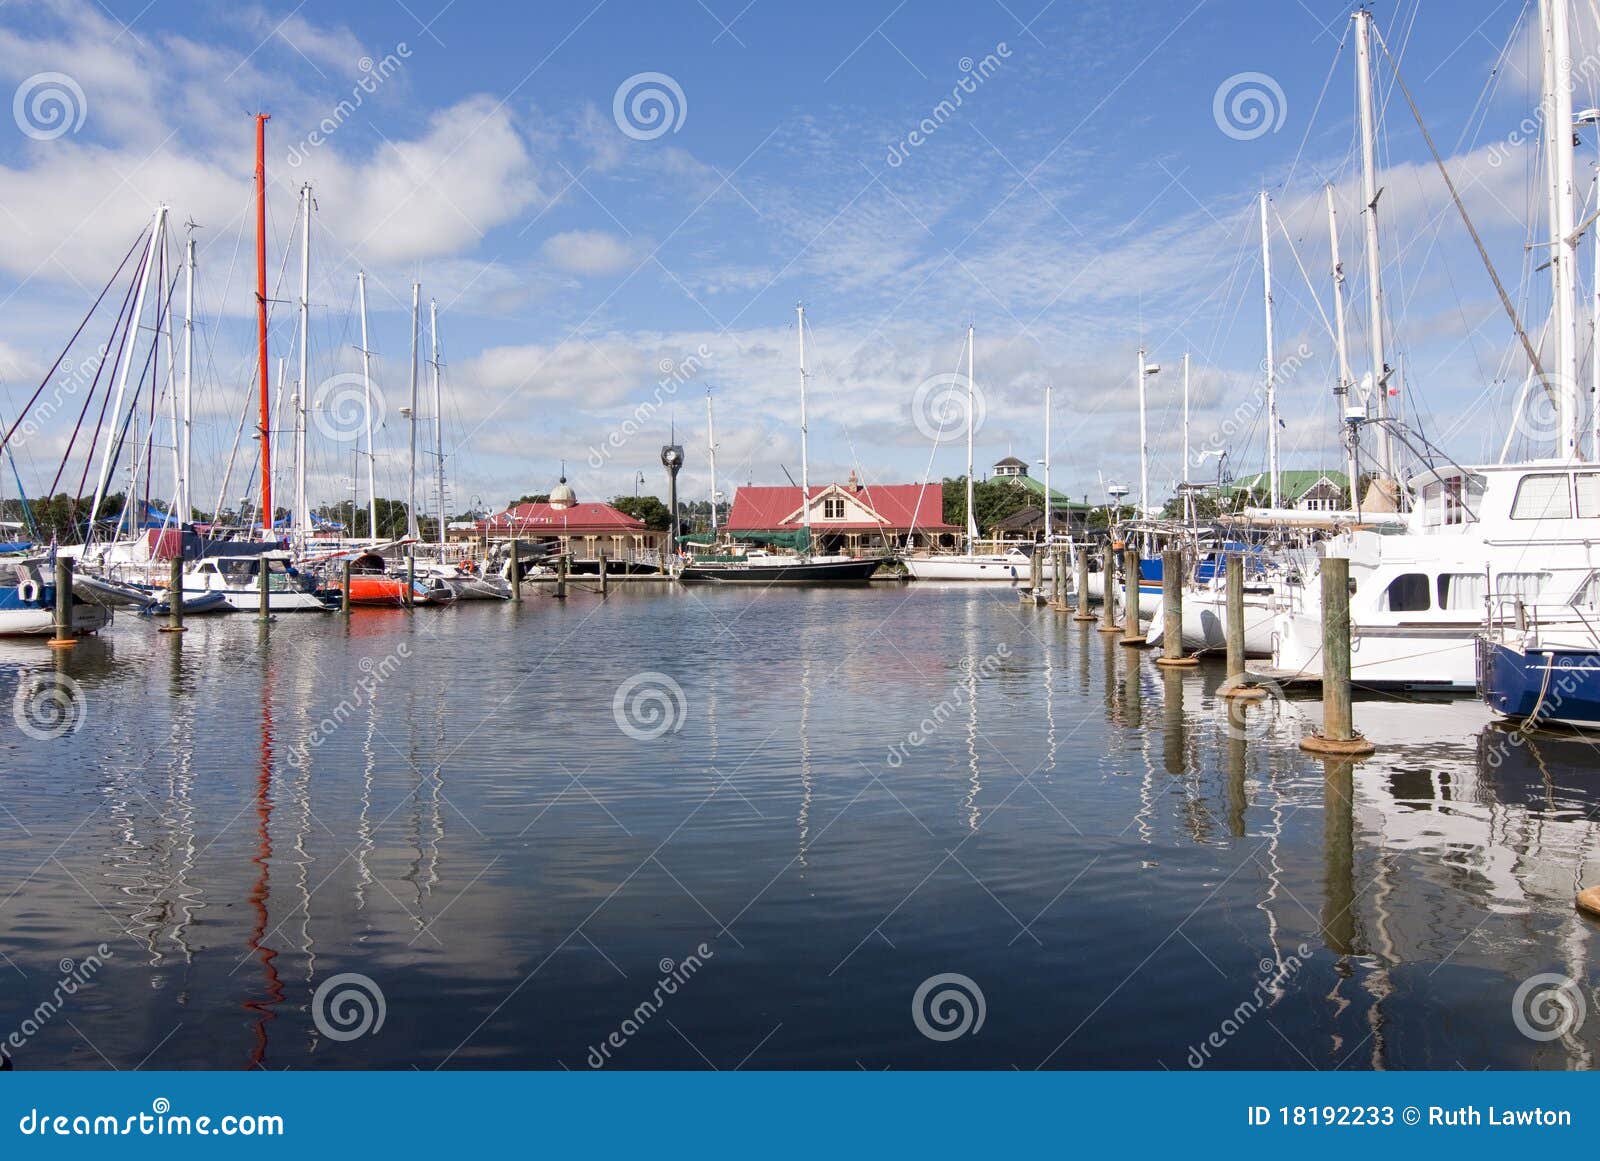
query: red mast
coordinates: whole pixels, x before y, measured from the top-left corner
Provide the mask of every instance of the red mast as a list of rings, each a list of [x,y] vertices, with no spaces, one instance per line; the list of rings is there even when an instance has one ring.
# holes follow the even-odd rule
[[[260,413],[259,427],[261,478],[261,516],[264,538],[270,538],[274,520],[271,494],[270,425],[267,323],[268,319],[266,283],[266,194],[264,146],[265,142],[265,124],[271,117],[267,114],[256,114],[256,157],[255,178],[256,200],[256,238]]]

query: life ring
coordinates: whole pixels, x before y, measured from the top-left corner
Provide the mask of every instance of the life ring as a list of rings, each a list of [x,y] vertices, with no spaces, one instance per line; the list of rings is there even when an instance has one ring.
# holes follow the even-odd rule
[[[18,584],[18,599],[25,603],[37,603],[41,598],[40,585],[35,581],[31,580],[24,580]]]

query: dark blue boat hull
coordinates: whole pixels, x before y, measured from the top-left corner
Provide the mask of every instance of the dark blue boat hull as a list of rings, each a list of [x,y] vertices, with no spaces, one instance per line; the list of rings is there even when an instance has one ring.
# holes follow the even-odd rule
[[[1508,717],[1600,729],[1600,653],[1589,651],[1551,652],[1528,652],[1481,637],[1478,643],[1478,683],[1481,696],[1492,709]]]

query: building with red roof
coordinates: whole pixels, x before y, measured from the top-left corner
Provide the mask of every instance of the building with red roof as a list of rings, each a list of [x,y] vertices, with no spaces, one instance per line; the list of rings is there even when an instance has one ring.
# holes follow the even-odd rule
[[[819,549],[852,552],[882,548],[950,546],[962,531],[943,520],[943,486],[938,483],[899,485],[865,485],[853,471],[846,483],[813,487],[809,505],[813,536]],[[804,528],[802,489],[796,486],[745,486],[737,489],[724,529],[732,539],[760,539],[763,534],[791,534]]]
[[[602,551],[612,560],[642,559],[658,555],[665,547],[667,532],[649,529],[644,522],[605,502],[580,502],[563,477],[546,502],[527,502],[510,507],[479,522],[479,534],[492,538],[544,540],[559,540],[561,553],[587,560],[597,559]]]

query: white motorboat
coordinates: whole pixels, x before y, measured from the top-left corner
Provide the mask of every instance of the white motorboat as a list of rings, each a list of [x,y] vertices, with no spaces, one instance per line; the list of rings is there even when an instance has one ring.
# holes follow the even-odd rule
[[[311,578],[293,568],[291,554],[286,551],[274,549],[248,555],[224,556],[207,556],[186,566],[183,576],[183,591],[185,598],[211,592],[221,592],[229,606],[236,611],[260,612],[261,607],[260,577],[262,568],[267,570],[268,612],[328,611],[332,605],[319,595]]]
[[[1600,467],[1570,462],[1535,463],[1435,470],[1414,480],[1420,498],[1405,532],[1394,535],[1365,531],[1346,532],[1326,542],[1326,554],[1348,557],[1354,590],[1350,604],[1353,682],[1370,687],[1473,689],[1477,681],[1475,641],[1490,625],[1490,608],[1509,602],[1571,607],[1575,619],[1600,608]],[[1273,673],[1312,680],[1320,675],[1322,638],[1320,592],[1316,577],[1303,584],[1282,586],[1283,608],[1273,618]]]

